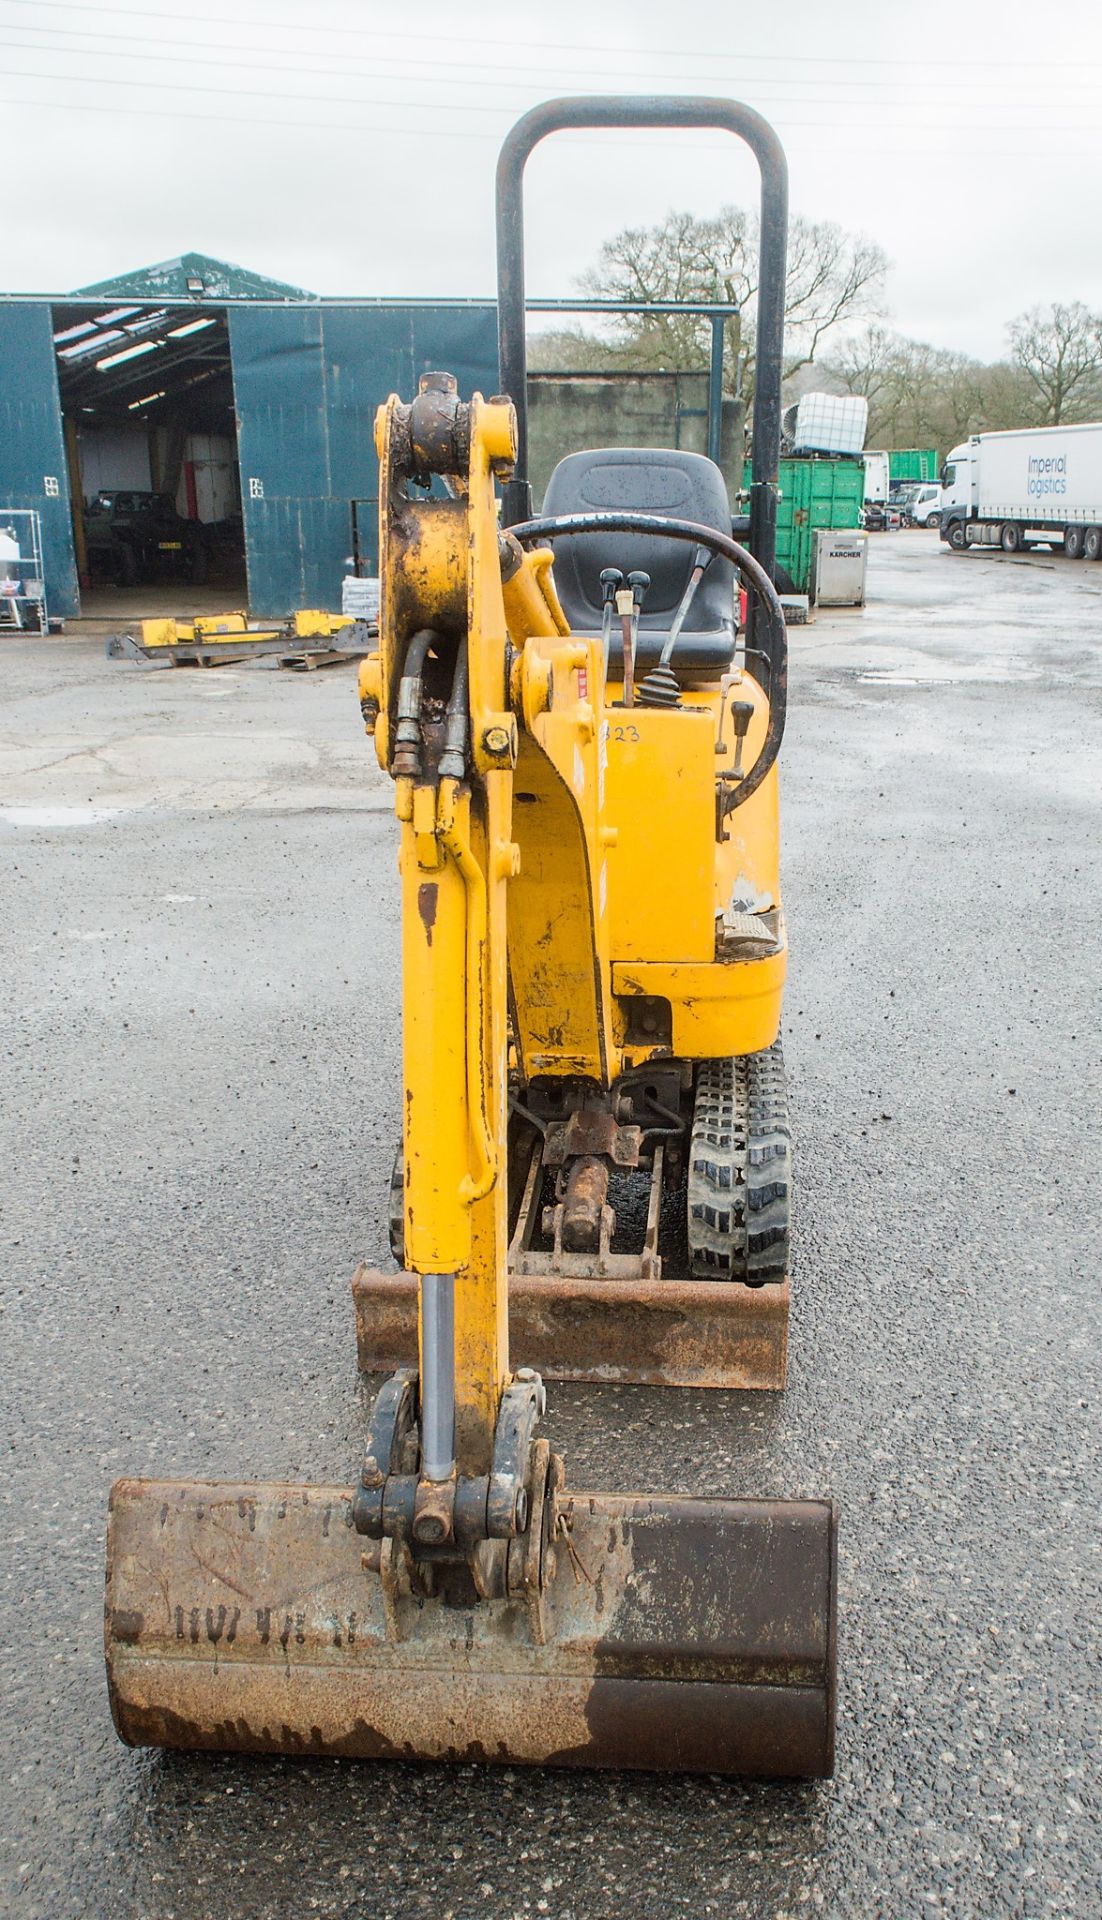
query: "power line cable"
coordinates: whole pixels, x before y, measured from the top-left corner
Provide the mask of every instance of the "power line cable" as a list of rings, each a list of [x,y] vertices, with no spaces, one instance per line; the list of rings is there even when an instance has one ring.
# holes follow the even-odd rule
[[[193,59],[189,56],[192,48],[203,50],[217,44],[223,52],[240,52],[248,55],[250,68],[280,72],[298,72],[297,60],[324,58],[319,51],[272,48],[268,51],[287,53],[287,62],[257,61],[254,42],[220,42],[183,40],[147,35],[105,32],[88,28],[52,28],[35,25],[23,26],[13,24],[10,30],[25,35],[52,36],[48,43],[31,50],[52,52],[54,37],[108,40],[132,49],[136,38],[153,50],[148,53],[80,48],[57,48],[56,52],[131,59],[168,60],[183,56],[184,64],[225,66],[225,60],[206,57],[202,51]],[[548,84],[547,68],[515,66],[493,68],[494,75],[512,73],[515,79],[487,78],[484,62],[414,60],[404,57],[347,54],[344,58],[369,63],[375,73],[382,67],[401,69],[396,78],[424,78],[429,85],[449,82],[457,69],[477,71],[482,76],[475,83],[480,89],[499,88],[514,89],[521,80]],[[835,97],[839,88],[900,91],[920,83],[913,80],[853,79],[842,81],[786,73],[782,84],[819,89]],[[1029,100],[1018,102],[984,101],[978,105],[1033,105],[1036,100],[1033,70],[1029,71]],[[338,67],[306,69],[308,75],[346,77],[348,64]],[[939,81],[939,93],[952,88],[974,94],[974,82],[963,81]],[[1097,88],[1096,81],[1059,81],[1062,98],[1067,87]],[[770,86],[768,79],[742,74],[738,76],[749,87]],[[443,70],[439,83],[431,78],[427,70],[435,66]],[[717,76],[711,67],[700,79],[710,84]],[[694,76],[680,74],[677,78],[681,86]],[[22,0],[0,0],[0,4],[22,4]],[[25,49],[26,41],[7,43]],[[600,90],[590,87],[583,90],[592,94]],[[641,71],[639,77],[654,77]]]
[[[35,100],[9,95],[0,97],[0,105],[14,109],[24,108],[38,115],[49,113],[93,113],[114,117],[151,117],[165,123],[165,109],[92,102],[62,102],[55,99]],[[396,128],[358,120],[305,120],[296,118],[295,129],[393,136]],[[417,128],[416,140],[432,139],[477,141],[500,145],[499,131],[491,130],[429,128]],[[953,149],[961,159],[1021,159],[1021,147],[1003,150],[987,147]],[[195,121],[226,129],[225,113],[201,113],[191,109],[172,107],[172,119]],[[1048,148],[1043,158],[1056,162],[1097,158],[1097,146],[1086,148]],[[831,158],[867,155],[871,145],[869,129],[864,129],[861,141],[853,146],[831,145]],[[561,144],[609,153],[609,145],[564,133]],[[821,160],[822,143],[793,141],[786,136],[786,146],[791,153],[809,153]],[[235,125],[271,131],[271,116],[236,119]],[[716,148],[696,141],[678,140],[678,151],[705,151],[714,155]],[[616,150],[629,148],[655,155],[655,145],[620,140]],[[874,130],[894,138],[895,125]]]
[[[362,106],[382,111],[441,111],[439,104],[422,100],[372,98],[368,96],[305,92],[301,87],[290,91],[264,88],[216,87],[198,83],[67,74],[7,66],[7,76],[85,87],[137,89],[147,93],[191,94],[238,101],[308,101],[313,104]],[[1052,126],[1032,120],[1019,125],[1009,122],[990,123],[992,133],[1049,133],[1092,131],[1095,122],[1076,126],[1065,121]],[[902,120],[895,116],[886,131],[899,132],[946,133],[946,121]],[[841,126],[848,131],[853,121],[824,119],[798,120],[781,115],[782,125],[805,130],[830,131]],[[465,114],[491,115],[499,120],[510,111],[503,105],[464,103],[442,110]],[[441,130],[454,136],[465,131],[461,127]],[[419,139],[423,130],[419,125],[413,131]],[[374,129],[395,132],[401,129]]]
[[[1029,75],[1042,71],[1097,69],[1102,63],[1072,59],[1055,62],[992,60],[985,58],[936,61],[889,56],[769,55],[753,55],[740,51],[731,58],[790,67],[794,59],[818,66],[828,65],[901,67],[915,73],[916,69],[958,71],[967,66],[990,72],[992,68],[1013,69]],[[166,14],[147,8],[126,8],[105,3],[94,8],[75,4],[75,0],[2,0],[5,5],[29,6],[35,10],[58,10],[97,17],[105,13],[125,18],[166,20]],[[186,19],[203,24],[226,25],[284,33],[298,33],[301,27],[283,22],[189,12]],[[372,40],[414,41],[416,36],[390,33],[370,28],[339,27],[310,20],[309,32]],[[525,42],[532,50],[576,52],[591,59],[595,54],[610,53],[622,61],[623,47],[609,43]],[[682,47],[637,49],[655,58],[696,59],[695,52]],[[476,39],[464,33],[463,45],[501,48],[501,39]],[[715,73],[715,62],[709,61],[709,71]],[[419,52],[423,52],[423,42],[417,42]]]

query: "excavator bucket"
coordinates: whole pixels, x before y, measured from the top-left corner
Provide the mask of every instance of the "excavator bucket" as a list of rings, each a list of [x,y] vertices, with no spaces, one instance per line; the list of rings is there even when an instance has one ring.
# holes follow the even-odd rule
[[[555,1492],[526,1552],[544,1555],[543,1585],[528,1602],[482,1600],[461,1609],[391,1589],[363,1567],[349,1490],[328,1486],[120,1481],[113,1488],[109,1517],[106,1646],[112,1711],[119,1734],[128,1744],[353,1757],[649,1769],[783,1776],[827,1776],[833,1765],[835,1660],[835,1512],[830,1502],[724,1500]]]

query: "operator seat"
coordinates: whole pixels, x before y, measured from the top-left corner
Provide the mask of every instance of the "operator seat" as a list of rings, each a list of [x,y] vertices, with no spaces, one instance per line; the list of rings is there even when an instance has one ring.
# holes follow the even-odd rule
[[[625,447],[580,451],[561,459],[550,477],[541,511],[545,516],[595,512],[634,511],[697,522],[731,537],[731,514],[725,482],[717,465],[702,455],[682,450]],[[553,541],[555,586],[572,631],[582,634],[600,633],[602,621],[601,569],[644,570],[651,580],[640,619],[636,660],[637,675],[656,664],[691,572],[695,549],[692,542],[665,540],[659,536],[610,532],[581,536],[562,535]],[[735,569],[729,559],[714,555],[698,585],[670,662],[679,676],[717,677],[730,667],[735,643]],[[620,621],[614,618],[609,672],[623,673]]]

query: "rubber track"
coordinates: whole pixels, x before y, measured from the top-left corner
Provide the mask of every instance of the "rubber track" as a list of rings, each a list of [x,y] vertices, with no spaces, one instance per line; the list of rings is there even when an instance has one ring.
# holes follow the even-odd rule
[[[404,1187],[405,1169],[402,1140],[399,1140],[393,1165],[388,1195],[388,1237],[391,1254],[399,1266],[404,1266]]]
[[[783,1281],[788,1268],[792,1156],[785,1073],[780,1040],[759,1054],[706,1062],[698,1069],[689,1161],[687,1219],[691,1271],[695,1277],[739,1281],[753,1286]]]

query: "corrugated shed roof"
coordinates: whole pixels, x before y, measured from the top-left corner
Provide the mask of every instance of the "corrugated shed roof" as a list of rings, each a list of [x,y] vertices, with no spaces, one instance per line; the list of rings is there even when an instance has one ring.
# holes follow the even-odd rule
[[[257,298],[296,301],[312,300],[317,297],[309,291],[200,253],[190,252],[179,257],[77,289],[77,294],[135,298],[186,298],[190,296],[198,299]],[[189,282],[202,281],[201,291]]]

